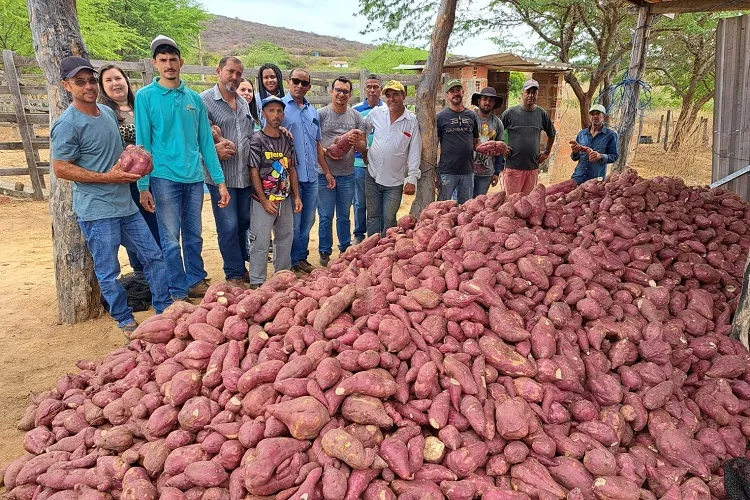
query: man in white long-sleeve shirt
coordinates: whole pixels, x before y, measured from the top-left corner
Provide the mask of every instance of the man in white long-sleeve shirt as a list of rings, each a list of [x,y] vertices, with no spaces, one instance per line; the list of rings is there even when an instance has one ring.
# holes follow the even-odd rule
[[[393,80],[384,85],[382,93],[385,97],[386,106],[373,109],[366,118],[366,123],[373,131],[372,144],[363,157],[367,165],[366,185],[367,229],[368,236],[379,233],[383,236],[388,228],[396,225],[396,215],[401,203],[402,194],[413,195],[416,190],[416,183],[420,176],[421,137],[416,116],[403,105],[406,94],[404,86],[400,82]]]

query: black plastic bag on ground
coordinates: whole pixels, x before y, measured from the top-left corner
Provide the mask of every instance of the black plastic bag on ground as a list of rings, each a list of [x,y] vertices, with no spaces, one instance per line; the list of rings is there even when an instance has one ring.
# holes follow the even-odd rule
[[[728,500],[750,500],[750,460],[743,458],[735,458],[728,461],[724,464],[724,484]]]
[[[121,284],[128,294],[128,306],[132,308],[135,312],[148,310],[151,304],[151,293],[146,279],[143,273],[132,272],[121,276],[116,280]],[[108,304],[104,297],[101,297],[101,303],[109,310]]]

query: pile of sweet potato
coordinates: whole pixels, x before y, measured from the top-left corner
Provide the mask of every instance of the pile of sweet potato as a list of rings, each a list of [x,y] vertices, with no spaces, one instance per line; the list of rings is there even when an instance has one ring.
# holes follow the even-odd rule
[[[732,457],[746,456],[750,424],[750,357],[745,347],[727,335],[738,298],[750,241],[748,204],[723,190],[688,187],[676,179],[643,180],[631,170],[608,181],[537,187],[529,196],[484,195],[457,208],[453,202],[437,202],[424,209],[419,221],[407,216],[383,238],[372,236],[302,282],[284,271],[255,291],[213,285],[200,306],[180,302],[140,325],[131,343],[100,362],[79,362],[80,372],[60,378],[55,389],[36,396],[21,420],[26,454],[8,466],[3,479],[13,498],[234,499],[246,498],[403,499],[698,499],[725,498],[722,464]]]

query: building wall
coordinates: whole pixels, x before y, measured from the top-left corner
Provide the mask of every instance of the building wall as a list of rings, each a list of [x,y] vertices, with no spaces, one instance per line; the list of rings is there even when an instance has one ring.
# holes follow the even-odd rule
[[[510,73],[500,71],[492,70],[488,72],[488,86],[494,88],[498,95],[503,98],[503,103],[501,107],[497,109],[495,113],[499,115],[505,110],[507,109],[508,105],[509,81]]]
[[[545,109],[558,131],[560,128],[560,124],[564,83],[564,73],[548,73],[533,73],[532,78],[538,82],[540,86],[537,105]],[[551,166],[555,164],[556,156],[560,147],[560,141],[558,138],[554,144],[549,158],[547,164],[542,166],[542,170],[546,170],[546,166]],[[547,139],[543,133],[541,139],[542,151],[546,145]],[[550,169],[550,174],[554,173]]]

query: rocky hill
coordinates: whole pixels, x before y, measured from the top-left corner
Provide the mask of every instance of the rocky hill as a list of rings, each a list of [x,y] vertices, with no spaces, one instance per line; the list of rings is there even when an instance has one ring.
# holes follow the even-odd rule
[[[250,45],[256,42],[270,41],[286,50],[290,54],[302,56],[313,55],[314,50],[324,57],[346,57],[355,56],[374,47],[370,45],[341,38],[266,25],[223,16],[214,16],[208,23],[202,34],[203,51],[224,55],[242,52]]]

